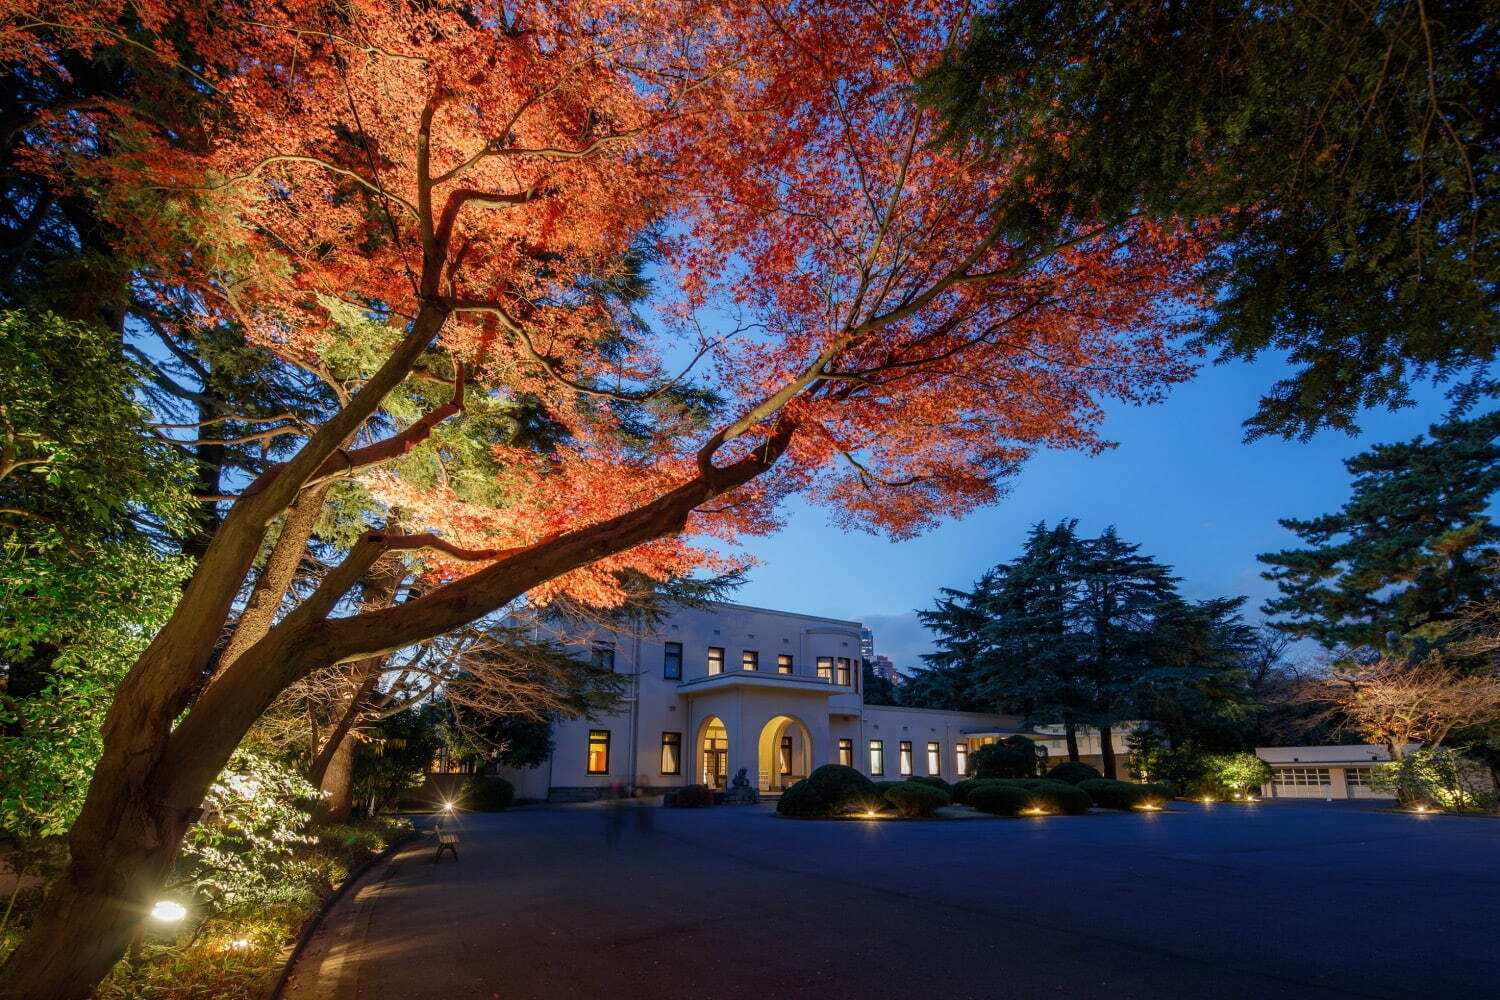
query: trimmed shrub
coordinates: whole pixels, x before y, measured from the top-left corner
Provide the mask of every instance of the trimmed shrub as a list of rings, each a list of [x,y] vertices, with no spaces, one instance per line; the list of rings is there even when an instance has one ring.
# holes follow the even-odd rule
[[[1030,797],[1027,790],[1014,785],[991,782],[982,782],[971,786],[967,791],[966,800],[967,804],[980,811],[995,815],[1010,816],[1017,816],[1030,805]]]
[[[713,806],[715,802],[714,792],[702,784],[691,784],[678,789],[671,804],[677,808],[704,808]]]
[[[465,785],[460,801],[465,810],[480,812],[496,812],[505,810],[513,804],[515,797],[514,786],[504,778],[491,775],[477,775]]]
[[[952,786],[942,778],[935,776],[912,776],[907,780],[939,789],[951,797],[952,791]]]
[[[817,768],[806,779],[828,805],[829,811],[834,813],[869,809],[881,801],[881,797],[872,781],[854,768],[836,764],[827,764]]]
[[[1026,737],[1012,736],[998,742],[981,746],[968,756],[968,767],[972,776],[980,778],[1024,778],[1036,776],[1046,753],[1039,749],[1035,743]]]
[[[992,781],[993,779],[967,778],[953,784],[950,791],[951,799],[954,804],[969,804],[966,797],[970,791],[982,784]]]
[[[782,793],[777,804],[777,812],[781,815],[794,818],[813,818],[827,816],[830,811],[829,804],[809,779],[801,779]]]
[[[1064,782],[1075,786],[1086,780],[1102,778],[1101,773],[1090,765],[1081,762],[1067,761],[1057,765],[1047,772],[1046,778]]]
[[[885,800],[895,806],[900,814],[907,817],[921,817],[930,816],[936,809],[950,804],[951,800],[947,792],[942,789],[922,782],[906,781],[884,791]]]
[[[1104,808],[1126,810],[1142,805],[1161,805],[1172,798],[1172,787],[1164,783],[1142,784],[1100,778],[1082,782],[1079,787],[1091,797],[1095,803]]]
[[[1272,768],[1253,753],[1241,752],[1235,753],[1205,755],[1202,759],[1204,770],[1202,781],[1216,788],[1212,793],[1226,799],[1237,793],[1242,795],[1253,794],[1272,780]]]

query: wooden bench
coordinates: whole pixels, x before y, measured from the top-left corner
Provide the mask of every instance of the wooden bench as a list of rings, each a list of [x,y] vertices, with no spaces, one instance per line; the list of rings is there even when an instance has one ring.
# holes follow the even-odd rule
[[[438,839],[438,847],[432,863],[437,863],[440,859],[444,850],[450,851],[456,862],[457,858],[457,846],[459,839],[456,833],[444,831],[439,824],[436,828]]]

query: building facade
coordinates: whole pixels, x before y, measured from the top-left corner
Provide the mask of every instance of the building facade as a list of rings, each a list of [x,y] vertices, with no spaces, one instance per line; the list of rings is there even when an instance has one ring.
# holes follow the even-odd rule
[[[861,623],[731,604],[678,611],[647,634],[599,631],[571,637],[595,660],[631,677],[626,693],[613,712],[596,718],[559,721],[554,728],[554,754],[540,768],[504,771],[521,796],[559,800],[595,798],[614,791],[652,794],[694,783],[723,788],[741,769],[762,793],[777,793],[824,763],[845,763],[878,780],[930,774],[952,782],[965,776],[968,754],[979,746],[1022,730],[1020,717],[865,705],[862,694]]]

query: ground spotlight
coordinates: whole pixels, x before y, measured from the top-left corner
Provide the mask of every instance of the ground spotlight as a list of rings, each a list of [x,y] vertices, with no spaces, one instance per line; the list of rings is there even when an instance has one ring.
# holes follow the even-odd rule
[[[166,923],[174,923],[186,917],[186,908],[174,901],[163,900],[155,903],[150,914],[153,919]]]

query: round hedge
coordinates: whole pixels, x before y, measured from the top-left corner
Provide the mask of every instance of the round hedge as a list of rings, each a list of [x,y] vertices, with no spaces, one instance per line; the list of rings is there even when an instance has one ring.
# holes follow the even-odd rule
[[[1067,761],[1057,765],[1047,772],[1046,779],[1062,781],[1075,786],[1086,780],[1102,778],[1101,773],[1093,767],[1081,762]]]
[[[1172,788],[1165,784],[1140,784],[1103,778],[1083,781],[1078,787],[1091,797],[1095,803],[1104,808],[1126,810],[1145,805],[1161,805],[1172,798]]]
[[[966,791],[966,803],[973,808],[986,813],[1005,816],[1019,816],[1022,811],[1030,806],[1030,796],[1026,790],[1015,785],[990,782],[983,782],[972,786]]]
[[[885,790],[884,796],[887,801],[894,805],[902,816],[913,817],[924,817],[932,815],[935,810],[950,803],[951,799],[947,792],[929,784],[907,780]]]
[[[951,797],[952,791],[952,786],[942,778],[935,776],[913,776],[906,780],[940,789]]]
[[[515,797],[514,786],[504,778],[490,775],[477,775],[465,784],[461,800],[464,809],[479,812],[496,812],[504,810],[512,805]]]
[[[677,808],[706,808],[714,805],[714,792],[702,784],[691,784],[678,789],[672,804]]]
[[[781,815],[794,818],[814,818],[828,815],[830,811],[829,804],[809,779],[801,779],[782,793],[777,804],[777,812]]]
[[[830,812],[864,811],[882,800],[872,780],[851,767],[835,764],[828,764],[816,768],[806,779],[827,804]]]

